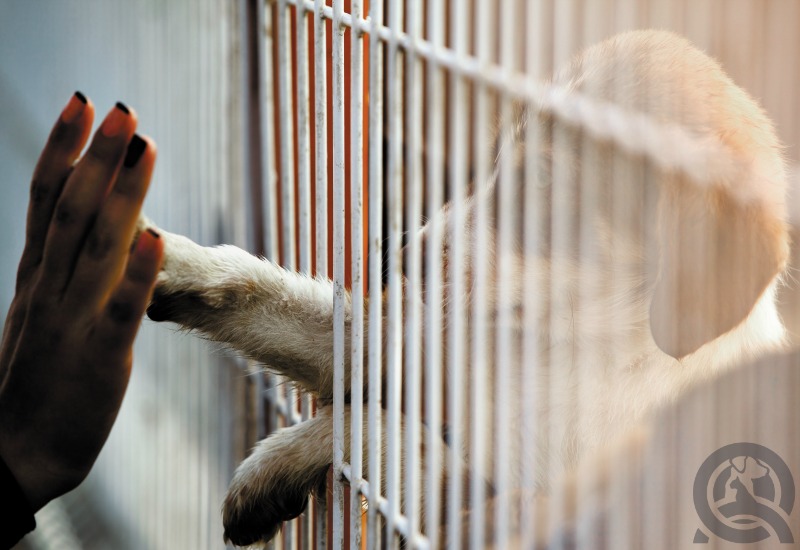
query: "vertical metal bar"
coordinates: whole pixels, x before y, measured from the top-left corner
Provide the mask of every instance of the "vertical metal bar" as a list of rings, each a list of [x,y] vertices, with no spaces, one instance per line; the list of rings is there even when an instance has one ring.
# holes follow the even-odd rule
[[[308,28],[307,15],[308,11],[304,2],[299,2],[296,13],[296,26],[297,92],[297,133],[298,149],[297,153],[299,229],[299,238],[296,243],[299,248],[299,270],[304,273],[311,274],[311,231],[310,168],[310,122],[309,107],[310,99],[308,57]]]
[[[350,122],[351,142],[350,146],[351,204],[351,271],[352,275],[351,296],[352,310],[350,351],[351,355],[351,395],[355,396],[350,400],[351,420],[351,449],[350,453],[351,475],[350,530],[350,549],[360,550],[362,541],[361,524],[362,510],[361,506],[362,494],[358,489],[362,476],[363,386],[364,335],[363,278],[363,97],[363,32],[352,27],[351,32],[351,114]],[[362,9],[362,0],[351,0],[351,14],[354,21],[361,19]]]
[[[316,274],[320,277],[326,277],[328,273],[328,218],[327,145],[327,86],[326,23],[323,13],[325,5],[325,0],[315,0],[314,31],[314,50],[315,58],[314,62],[315,88],[315,189],[316,221]]]
[[[388,46],[386,75],[387,81],[387,120],[388,152],[386,172],[388,177],[387,195],[388,229],[388,271],[386,347],[387,402],[386,441],[386,486],[388,505],[386,528],[386,543],[389,548],[397,548],[396,524],[401,511],[400,504],[401,481],[400,477],[401,463],[402,337],[402,236],[403,172],[402,149],[403,144],[402,111],[402,66],[399,61],[400,54],[398,40],[401,31],[403,0],[388,0],[388,26],[390,34]]]
[[[284,266],[291,270],[295,268],[296,247],[294,201],[294,142],[292,118],[293,107],[292,96],[292,63],[290,47],[291,43],[289,8],[289,0],[278,0],[277,24],[278,72],[278,84],[279,106],[281,113],[279,117],[279,150],[281,165],[281,212],[282,216],[281,233],[281,259]]]
[[[333,225],[334,271],[333,283],[334,327],[333,357],[334,361],[333,475],[333,547],[339,549],[344,547],[344,486],[343,482],[344,446],[345,369],[344,365],[345,341],[345,236],[344,232],[345,214],[344,192],[345,180],[345,156],[344,61],[344,28],[342,20],[344,0],[333,0],[333,80]]]
[[[461,437],[464,382],[464,339],[465,331],[463,298],[465,289],[463,268],[465,259],[464,246],[461,228],[465,227],[464,194],[468,176],[466,166],[466,125],[467,107],[464,83],[459,75],[451,75],[449,95],[450,150],[452,225],[448,236],[451,243],[449,263],[451,284],[449,290],[449,312],[447,342],[449,378],[449,422],[453,428],[449,432],[449,463],[450,479],[447,517],[449,548],[461,548],[462,469],[462,435]],[[464,56],[467,50],[467,11],[455,1],[451,3],[450,32],[455,55]]]
[[[489,121],[490,115],[490,92],[484,83],[476,83],[474,94],[474,126],[472,150],[475,172],[473,186],[476,199],[474,209],[474,228],[468,242],[472,264],[473,286],[471,325],[469,375],[466,380],[470,390],[470,497],[471,529],[470,548],[477,550],[485,548],[485,480],[491,469],[491,459],[496,450],[488,435],[493,411],[488,410],[486,394],[492,386],[487,363],[489,350],[493,347],[489,341],[490,335],[487,330],[488,311],[489,265],[482,253],[490,249],[490,186],[494,186],[491,151],[494,147]],[[473,25],[473,30],[477,56],[481,63],[491,64],[494,58],[496,25],[491,24],[495,7],[490,3],[479,1],[475,3],[476,15]]]
[[[573,169],[570,165],[573,143],[570,128],[561,121],[555,121],[552,130],[551,239],[551,271],[549,295],[551,307],[548,321],[551,335],[550,350],[550,406],[547,420],[550,431],[548,450],[563,449],[566,434],[573,421],[574,408],[556,412],[553,407],[560,402],[571,402],[574,392],[571,381],[574,360],[571,347],[563,344],[562,336],[570,332],[564,320],[571,318],[570,260],[574,254],[576,239],[576,227],[580,222],[573,212],[577,194],[574,186]],[[554,3],[554,25],[553,58],[556,72],[568,62],[573,50],[573,35],[576,9],[575,0],[565,0]],[[559,525],[564,517],[563,510],[564,494],[553,494],[550,499],[549,520],[552,525]],[[550,452],[548,475],[551,480],[558,479],[563,471],[563,463],[557,452]]]
[[[523,469],[520,487],[522,491],[533,493],[538,482],[537,472],[542,467],[538,459],[542,417],[539,412],[541,407],[541,395],[540,378],[545,370],[541,358],[541,325],[542,299],[545,291],[537,263],[526,261],[523,270],[523,331],[521,359],[523,365],[521,387],[526,396],[520,429],[526,435],[522,445],[522,455],[531,466]],[[523,258],[537,258],[542,250],[542,229],[545,205],[542,199],[548,182],[542,180],[544,173],[540,151],[542,121],[534,108],[526,106],[527,123],[524,134],[526,155],[524,160],[523,213],[522,225],[523,235]],[[545,69],[543,30],[548,25],[546,0],[534,0],[528,4],[526,16],[526,72],[540,78]],[[538,537],[536,519],[538,512],[535,499],[523,499],[520,511],[521,540],[528,545]]]
[[[328,190],[327,167],[327,86],[326,23],[323,13],[326,0],[315,0],[314,11],[314,67],[315,105],[314,109],[315,131],[315,172],[314,181],[315,203],[315,232],[316,236],[315,267],[316,277],[328,277]],[[317,539],[316,546],[318,550],[324,550],[327,546],[328,527],[327,522],[327,495],[319,495],[314,504]]]
[[[311,224],[310,143],[310,116],[309,111],[310,103],[308,35],[308,10],[304,1],[297,4],[295,24],[297,76],[297,130],[298,152],[297,150],[299,235],[297,242],[299,249],[299,271],[311,275]],[[303,548],[310,548],[311,540],[313,536],[313,528],[309,512],[300,516],[299,527],[301,532],[300,541]],[[303,421],[312,417],[312,400],[310,395],[304,393],[300,397],[301,417]],[[313,501],[308,503],[309,511],[313,508]]]
[[[409,236],[407,248],[408,260],[405,308],[406,312],[405,343],[405,422],[406,435],[405,452],[405,480],[404,484],[405,514],[408,520],[408,539],[412,542],[419,532],[420,490],[420,477],[421,371],[421,318],[422,308],[421,285],[421,249],[419,239],[419,227],[422,215],[422,176],[421,172],[422,138],[421,67],[416,51],[416,42],[421,36],[421,24],[419,17],[421,0],[406,0],[406,32],[410,39],[406,52],[405,89],[406,103],[405,107],[406,183],[406,231]]]
[[[498,206],[496,260],[497,315],[495,367],[495,423],[496,444],[494,483],[497,495],[494,521],[496,548],[505,548],[509,546],[510,511],[509,496],[513,487],[513,478],[509,466],[519,464],[519,458],[515,452],[520,437],[514,437],[511,432],[516,426],[511,420],[511,411],[516,410],[517,386],[514,376],[519,359],[515,348],[517,343],[513,333],[515,309],[515,284],[517,280],[514,271],[516,252],[514,248],[515,229],[519,223],[515,202],[518,189],[514,174],[515,166],[517,121],[513,120],[513,106],[508,96],[501,96],[500,111],[501,131],[512,134],[502,146],[504,150],[499,157]],[[510,75],[516,64],[516,32],[515,18],[522,8],[520,0],[502,0],[499,8],[500,48],[500,62]]]
[[[281,263],[291,271],[296,265],[295,200],[295,183],[294,132],[292,116],[293,108],[292,78],[293,72],[291,48],[290,7],[288,0],[278,0],[277,15],[278,83],[278,97],[281,116],[278,117],[279,129],[280,178],[281,240]],[[295,391],[290,385],[285,385],[285,399],[286,425],[292,425],[295,402]],[[295,524],[289,523],[283,530],[285,548],[295,548]]]
[[[441,519],[441,462],[438,450],[441,446],[442,436],[442,373],[444,369],[442,353],[442,261],[441,257],[443,230],[439,211],[443,202],[443,150],[444,132],[443,117],[444,79],[442,68],[430,60],[427,64],[426,92],[427,118],[426,150],[428,156],[426,182],[426,197],[428,217],[432,222],[428,227],[426,257],[427,273],[426,277],[425,332],[425,398],[428,429],[427,434],[427,484],[425,496],[426,508],[425,524],[429,540],[436,541]],[[444,45],[444,28],[445,22],[443,1],[427,0],[427,23],[428,39],[434,48],[441,49]]]
[[[272,10],[271,5],[268,10],[261,1],[256,1],[258,22],[257,27],[264,38],[257,40],[259,47],[258,55],[261,60],[261,72],[259,80],[259,97],[261,101],[261,197],[264,216],[264,253],[269,260],[278,261],[278,217],[275,203],[278,180],[278,175],[275,163],[275,153],[274,126],[275,116],[274,109],[275,101],[272,84],[272,51],[274,46],[272,41],[273,33]]]
[[[576,150],[580,156],[573,162],[592,168],[578,171],[576,186],[579,203],[578,214],[580,225],[578,232],[578,286],[573,309],[575,316],[573,339],[580,342],[575,357],[575,370],[577,382],[575,416],[578,425],[583,426],[593,412],[581,405],[596,398],[597,388],[585,381],[594,379],[602,366],[596,359],[605,356],[605,344],[579,331],[585,324],[580,318],[591,304],[608,303],[609,277],[610,269],[602,252],[591,248],[597,244],[596,233],[598,228],[595,222],[600,212],[608,211],[603,197],[609,171],[603,169],[607,162],[602,157],[596,140],[582,132]],[[594,3],[584,8],[581,24],[584,43],[595,43],[597,34],[604,36],[611,20],[608,7],[604,1]],[[594,472],[585,472],[578,480],[582,482],[575,487],[575,513],[577,517],[596,513],[593,504],[586,504],[588,491],[595,483]],[[595,533],[584,533],[578,544],[589,550],[600,547]],[[597,92],[590,87],[597,84],[590,81],[585,92],[591,96]]]
[[[624,158],[622,154],[615,152],[611,162],[611,184],[610,219],[612,224],[624,227],[625,221],[630,215],[629,210],[634,202],[630,199],[633,188],[642,185],[636,161]],[[608,540],[611,547],[631,547],[631,526],[628,520],[631,516],[631,502],[622,494],[620,499],[614,499],[616,520],[609,523]],[[623,63],[616,63],[617,73],[612,77],[611,96],[612,103],[618,104],[626,99],[632,92],[628,90],[628,84],[634,77],[630,66]],[[622,0],[616,12],[615,23],[619,28],[627,30],[637,28],[641,19],[640,4],[637,0]],[[614,274],[605,290],[608,299],[624,295],[625,289],[623,280],[631,280],[628,265],[614,265]],[[623,486],[630,463],[630,457],[625,453],[618,458],[619,471],[614,467],[609,474],[610,497],[614,498],[614,491]],[[616,365],[620,359],[619,351],[625,343],[614,337],[605,347],[605,355],[609,365]],[[611,238],[617,238],[612,231]],[[611,243],[612,250],[617,244]]]
[[[261,62],[261,72],[259,85],[261,101],[261,133],[262,201],[264,219],[263,228],[264,253],[268,259],[277,262],[279,257],[277,208],[275,203],[277,196],[277,183],[275,130],[273,80],[275,74],[273,64],[274,33],[272,4],[267,5],[263,2],[257,0],[256,4],[258,23],[258,28],[263,35],[263,40],[257,40],[259,44],[264,43],[258,52]],[[278,427],[277,387],[279,382],[274,374],[254,374],[260,378],[255,385],[263,387],[257,394],[259,398],[256,405],[257,439],[262,439],[269,432],[274,432]],[[265,414],[269,420],[268,427],[263,420]],[[262,394],[267,404],[260,403]],[[269,412],[265,410],[268,406]]]
[[[378,36],[378,27],[383,26],[383,0],[372,0],[370,4],[369,119],[369,289],[373,298],[369,301],[368,372],[368,438],[372,451],[369,455],[368,473],[370,482],[368,500],[367,548],[377,548],[381,547],[378,507],[382,477],[381,473],[382,419],[383,310],[382,301],[377,294],[382,285],[383,215],[383,79],[383,46]]]

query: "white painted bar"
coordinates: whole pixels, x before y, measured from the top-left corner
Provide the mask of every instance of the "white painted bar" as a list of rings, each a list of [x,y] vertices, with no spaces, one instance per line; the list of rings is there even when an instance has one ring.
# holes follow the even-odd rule
[[[441,255],[443,228],[441,223],[432,223],[429,228],[426,256],[427,273],[425,277],[426,290],[424,347],[425,351],[425,406],[427,418],[426,459],[425,525],[428,538],[435,541],[441,520],[441,462],[439,453],[430,451],[440,445],[442,440],[443,361],[442,350],[442,260]],[[426,96],[427,115],[426,136],[426,149],[428,156],[426,175],[426,210],[429,221],[435,219],[443,203],[444,179],[444,126],[443,122],[444,102],[444,74],[438,64],[431,60],[427,63]],[[434,48],[444,47],[444,2],[428,1],[426,10],[428,38]]]
[[[519,402],[518,385],[515,375],[519,361],[513,332],[515,311],[514,280],[515,232],[522,220],[518,219],[515,201],[519,195],[514,167],[516,142],[502,145],[506,151],[500,153],[498,160],[499,183],[497,196],[498,204],[496,253],[497,301],[495,367],[495,438],[493,445],[496,451],[493,481],[496,497],[494,524],[495,532],[495,544],[497,548],[509,548],[509,535],[511,508],[509,497],[515,489],[508,464],[520,464],[516,451],[519,445],[519,434],[510,433],[518,427],[512,421],[512,411],[516,411]],[[516,69],[518,45],[515,20],[522,7],[521,0],[501,0],[499,7],[500,51],[500,64],[510,70]],[[503,132],[514,132],[517,124],[511,97],[500,95],[500,124]]]
[[[375,30],[383,24],[383,2],[372,0],[370,4],[370,20],[372,28],[370,35],[369,88],[369,274],[369,287],[371,294],[382,288],[383,220],[382,212],[384,199],[383,186],[383,47]],[[381,496],[382,468],[382,454],[373,450],[379,449],[383,442],[382,417],[383,314],[382,299],[372,299],[369,303],[368,361],[368,437],[373,451],[368,456],[368,476],[370,483],[368,493],[367,548],[381,548],[380,514],[376,504]]]
[[[328,219],[327,142],[327,87],[326,22],[323,13],[325,6],[325,0],[315,0],[314,7],[314,43],[315,105],[315,155],[316,257],[316,275],[325,278],[328,274]]]
[[[345,352],[345,230],[345,149],[344,38],[344,28],[340,22],[344,0],[334,0],[332,35],[333,63],[332,91],[333,101],[333,279],[334,330],[333,353],[334,364],[333,465],[333,506],[332,545],[338,549],[344,547],[344,487],[342,479],[342,470],[344,462],[344,430],[345,380],[344,356]]]
[[[296,7],[295,25],[297,72],[297,119],[296,123],[298,147],[297,153],[298,189],[298,226],[299,232],[297,241],[299,262],[298,271],[311,275],[311,262],[312,248],[311,233],[312,229],[311,220],[310,128],[311,124],[309,111],[310,105],[308,30],[308,7],[303,4]],[[309,548],[313,537],[313,526],[310,512],[299,517],[300,545],[305,550]],[[308,420],[312,415],[312,397],[304,393],[299,395],[301,419]],[[313,509],[313,499],[309,499],[308,510]]]
[[[364,266],[363,251],[364,247],[363,208],[363,161],[364,157],[363,134],[363,32],[351,28],[351,46],[350,125],[351,139],[350,144],[351,256],[352,283],[351,288],[352,310],[350,353],[351,357],[350,405],[351,413],[350,488],[350,550],[361,550],[362,540],[362,494],[351,482],[361,480],[363,476],[362,458],[363,418],[364,319]],[[352,0],[351,9],[354,17],[360,17],[362,9],[362,0]]]
[[[539,286],[539,280],[526,265],[524,283],[523,320],[524,328],[521,355],[523,364],[521,387],[526,397],[520,430],[526,435],[521,451],[525,458],[531,460],[537,454],[537,440],[541,429],[540,404],[539,398],[541,394],[539,377],[544,367],[541,363],[540,334],[542,329],[540,322],[543,307],[542,290]],[[524,208],[522,247],[525,255],[534,257],[542,252],[542,229],[546,205],[544,199],[545,185],[540,181],[541,161],[537,154],[528,154],[524,160],[525,179],[522,197]],[[526,71],[533,75],[539,75],[547,70],[544,51],[547,47],[545,30],[548,25],[548,0],[532,0],[528,5],[526,16],[526,28],[528,35],[528,42],[526,46]],[[534,499],[524,499],[519,514],[522,541],[537,540],[537,523],[528,518],[536,518],[539,513]],[[542,140],[538,116],[532,115],[522,137],[529,151],[538,151]],[[533,491],[537,482],[535,468],[525,468],[520,489],[524,491]]]
[[[406,249],[405,338],[403,345],[405,357],[405,377],[403,381],[405,393],[405,413],[403,421],[405,426],[405,478],[402,484],[403,497],[405,501],[405,516],[409,523],[408,531],[413,538],[420,532],[421,470],[420,440],[421,412],[421,369],[422,341],[421,337],[422,301],[421,291],[422,287],[421,246],[417,237],[422,216],[422,97],[421,66],[415,51],[415,43],[421,36],[421,0],[405,0],[405,15],[407,32],[413,39],[405,55],[405,77],[404,136],[406,154],[405,165],[405,230],[408,237]]]
[[[461,434],[464,386],[465,382],[464,373],[465,357],[463,341],[465,333],[463,296],[466,289],[462,268],[465,258],[465,249],[462,232],[457,230],[449,232],[451,261],[449,265],[450,271],[450,293],[448,298],[452,305],[449,311],[447,338],[449,389],[449,425],[453,427],[449,432],[448,468],[450,477],[447,506],[447,523],[448,547],[454,549],[461,547],[462,469],[462,439]],[[467,149],[465,120],[468,115],[465,87],[460,75],[451,73],[448,102],[450,129],[450,188],[452,208],[452,228],[464,227],[465,214],[464,209],[465,189],[467,184],[466,155]],[[466,54],[468,26],[466,10],[460,8],[452,1],[450,17],[450,35],[455,55]]]
[[[492,266],[482,256],[481,251],[490,250],[490,220],[492,208],[489,203],[491,197],[489,192],[477,192],[475,206],[474,242],[469,242],[471,266],[474,273],[469,358],[467,382],[470,407],[469,453],[470,459],[470,499],[469,506],[471,511],[470,532],[462,534],[469,542],[471,550],[479,550],[485,547],[485,535],[484,531],[486,500],[485,481],[490,469],[494,447],[491,441],[490,419],[492,414],[486,394],[492,386],[488,365],[493,335],[488,331],[489,307],[488,300],[490,270]],[[474,131],[471,154],[474,164],[473,190],[486,189],[495,178],[493,149],[495,138],[492,134],[490,119],[495,118],[490,111],[490,91],[484,84],[476,84],[473,94]],[[477,58],[488,64],[493,62],[496,51],[496,27],[492,19],[497,7],[488,2],[475,3],[476,14],[473,27]],[[461,425],[453,425],[455,430]]]
[[[291,115],[293,111],[292,74],[292,58],[290,32],[289,4],[287,0],[278,0],[277,12],[278,86],[278,105],[282,115],[278,117],[279,129],[278,146],[281,166],[280,177],[280,205],[282,218],[281,229],[281,264],[290,270],[295,268],[296,247],[294,197],[295,178],[294,173],[294,129]]]
[[[261,108],[261,172],[262,213],[264,252],[266,258],[278,262],[278,229],[276,201],[277,193],[277,174],[274,132],[275,127],[273,81],[273,34],[274,30],[272,9],[266,9],[264,2],[257,2],[256,7],[256,27],[262,31],[263,40],[258,40],[257,51],[260,61],[259,97]],[[251,364],[251,371],[258,380],[254,382],[256,386],[257,400],[255,413],[256,433],[258,441],[278,429],[277,394],[275,388],[279,379],[273,374],[257,372],[261,369]],[[269,418],[269,427],[264,421],[265,416]]]
[[[311,222],[310,125],[310,115],[309,110],[310,104],[308,26],[307,15],[310,11],[305,3],[297,6],[295,22],[297,71],[297,155],[298,219],[299,233],[297,244],[299,251],[299,271],[307,274],[311,274]]]
[[[402,438],[401,421],[402,381],[402,321],[403,309],[402,296],[403,274],[402,242],[403,222],[403,189],[404,181],[403,158],[402,96],[403,68],[399,60],[399,47],[395,37],[399,34],[403,15],[403,0],[387,0],[387,25],[393,32],[388,42],[386,61],[387,96],[386,101],[388,145],[387,149],[386,172],[388,180],[386,201],[388,218],[387,253],[388,262],[386,344],[386,495],[389,505],[389,512],[386,518],[386,546],[391,549],[398,547],[395,525],[401,512],[401,456]]]

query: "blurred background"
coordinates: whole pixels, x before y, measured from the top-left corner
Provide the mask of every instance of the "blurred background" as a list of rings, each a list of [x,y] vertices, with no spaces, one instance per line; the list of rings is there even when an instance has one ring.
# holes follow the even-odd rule
[[[242,17],[239,2],[212,0],[150,0],[133,2],[98,0],[1,0],[0,5],[0,164],[4,169],[0,183],[0,310],[6,312],[12,297],[17,262],[22,250],[29,177],[51,126],[74,91],[80,90],[96,104],[96,128],[116,101],[122,101],[139,113],[139,131],[157,141],[159,157],[145,211],[162,226],[208,245],[226,240],[246,247],[242,167],[245,160],[242,144],[242,56],[240,48]],[[86,485],[44,509],[37,516],[39,528],[20,543],[19,548],[223,548],[220,506],[233,469],[243,455],[242,395],[247,378],[231,357],[188,335],[145,321],[136,347],[134,373],[119,420]]]

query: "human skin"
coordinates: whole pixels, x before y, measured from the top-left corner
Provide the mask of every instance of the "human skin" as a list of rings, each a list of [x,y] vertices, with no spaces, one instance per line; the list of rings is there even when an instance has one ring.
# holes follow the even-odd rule
[[[5,325],[0,353],[0,456],[15,476],[33,511],[77,486],[86,477],[108,436],[122,402],[131,372],[132,346],[160,266],[164,245],[156,232],[143,232],[132,247],[138,215],[152,175],[156,154],[155,144],[148,138],[135,135],[137,119],[134,111],[119,103],[107,115],[82,157],[81,153],[89,138],[94,116],[94,104],[78,92],[70,100],[52,130],[33,173],[24,249],[18,270],[16,290]]]

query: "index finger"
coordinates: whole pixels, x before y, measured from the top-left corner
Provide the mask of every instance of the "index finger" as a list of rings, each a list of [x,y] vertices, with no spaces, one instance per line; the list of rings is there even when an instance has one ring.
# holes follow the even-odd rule
[[[30,278],[32,273],[41,262],[45,239],[57,200],[75,161],[88,140],[94,116],[94,105],[80,92],[76,92],[70,99],[53,127],[35,168],[30,187],[30,197],[27,217],[26,242],[17,274],[17,291],[22,281]]]

